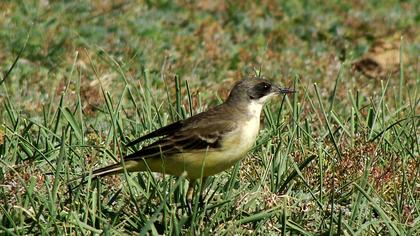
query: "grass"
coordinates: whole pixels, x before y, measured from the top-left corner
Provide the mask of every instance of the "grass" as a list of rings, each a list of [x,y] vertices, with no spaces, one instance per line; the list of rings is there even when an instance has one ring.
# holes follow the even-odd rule
[[[416,235],[420,233],[419,149],[419,33],[420,10],[416,1],[321,3],[310,1],[286,1],[276,4],[269,1],[243,4],[202,2],[197,4],[167,1],[133,3],[127,2],[26,2],[5,1],[0,4],[0,58],[3,75],[0,80],[0,234],[12,235],[43,234],[191,234],[246,235],[250,234],[291,235]],[[68,191],[67,184],[70,180],[94,169],[117,161],[128,152],[123,145],[127,141],[177,120],[196,114],[222,101],[234,81],[252,73],[261,73],[282,86],[297,88],[298,93],[272,101],[264,110],[264,126],[254,147],[245,159],[227,171],[210,178],[204,185],[197,184],[197,190],[204,188],[205,203],[200,205],[196,196],[192,214],[188,214],[184,204],[188,180],[150,173],[127,173],[89,182],[82,187]],[[381,79],[367,78],[352,70],[352,61],[360,57],[376,39],[399,40],[402,38],[400,72]]]

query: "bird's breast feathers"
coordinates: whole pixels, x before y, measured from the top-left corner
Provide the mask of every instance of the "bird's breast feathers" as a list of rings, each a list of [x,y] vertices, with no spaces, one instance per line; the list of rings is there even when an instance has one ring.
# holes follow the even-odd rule
[[[224,151],[229,152],[233,154],[238,152],[242,153],[242,152],[246,153],[251,148],[255,141],[259,131],[259,126],[260,122],[259,117],[253,117],[242,124],[240,124],[236,130],[234,130],[225,136],[224,143],[223,141],[222,147]]]
[[[243,119],[238,119],[238,124],[237,128],[226,134],[223,139],[222,145],[222,151],[225,155],[225,161],[230,162],[235,162],[241,159],[252,147],[258,135],[260,127],[260,115],[263,104],[255,103],[251,103],[248,107],[248,119],[241,121]]]

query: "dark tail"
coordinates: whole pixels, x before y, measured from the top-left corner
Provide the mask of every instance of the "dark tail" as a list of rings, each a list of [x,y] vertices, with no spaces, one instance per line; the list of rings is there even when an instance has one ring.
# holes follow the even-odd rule
[[[124,168],[123,167],[121,163],[115,163],[117,164],[110,165],[93,171],[91,177],[92,175],[92,179],[95,179],[99,177],[115,174],[122,173]]]
[[[93,171],[91,175],[88,173],[80,177],[75,178],[71,180],[67,183],[68,187],[68,191],[66,192],[71,192],[75,189],[87,183],[86,177],[91,176],[91,179],[94,180],[98,178],[99,177],[101,177],[114,174],[122,173],[124,169],[120,162],[112,165],[110,165]],[[71,188],[71,183],[76,182],[76,181],[80,181],[79,182],[76,186],[72,187]]]

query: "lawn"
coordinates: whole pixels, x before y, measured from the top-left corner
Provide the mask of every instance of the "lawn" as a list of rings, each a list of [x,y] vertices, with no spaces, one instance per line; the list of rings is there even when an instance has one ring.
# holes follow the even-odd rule
[[[97,235],[142,234],[199,235],[420,235],[420,5],[415,0],[397,1],[270,1],[84,1],[9,1],[0,1],[0,194],[0,235]],[[95,169],[118,161],[133,150],[123,147],[127,142],[165,125],[201,112],[224,101],[236,80],[261,74],[280,86],[295,88],[297,93],[275,99],[264,108],[263,125],[255,145],[245,158],[230,169],[212,177],[204,184],[197,184],[196,190],[203,188],[204,203],[195,195],[192,213],[187,210],[185,198],[189,180],[149,172],[124,174],[91,180],[80,186],[70,181]]]

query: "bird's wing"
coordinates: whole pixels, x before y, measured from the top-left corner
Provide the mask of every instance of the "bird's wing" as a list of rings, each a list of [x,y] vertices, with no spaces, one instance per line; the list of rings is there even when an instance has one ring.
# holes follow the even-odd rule
[[[134,140],[125,145],[127,147],[129,147],[141,142],[152,138],[164,136],[173,134],[174,133],[181,129],[183,126],[183,125],[182,121],[177,121],[179,122],[176,122],[158,129],[152,132]]]
[[[145,147],[140,150],[129,155],[124,158],[125,161],[143,158],[149,158],[165,156],[165,155],[186,152],[191,152],[210,151],[221,148],[221,144],[226,133],[231,132],[237,128],[237,123],[230,121],[208,122],[203,120],[198,124],[193,122],[188,125],[186,125],[176,132],[170,135],[168,135]]]

